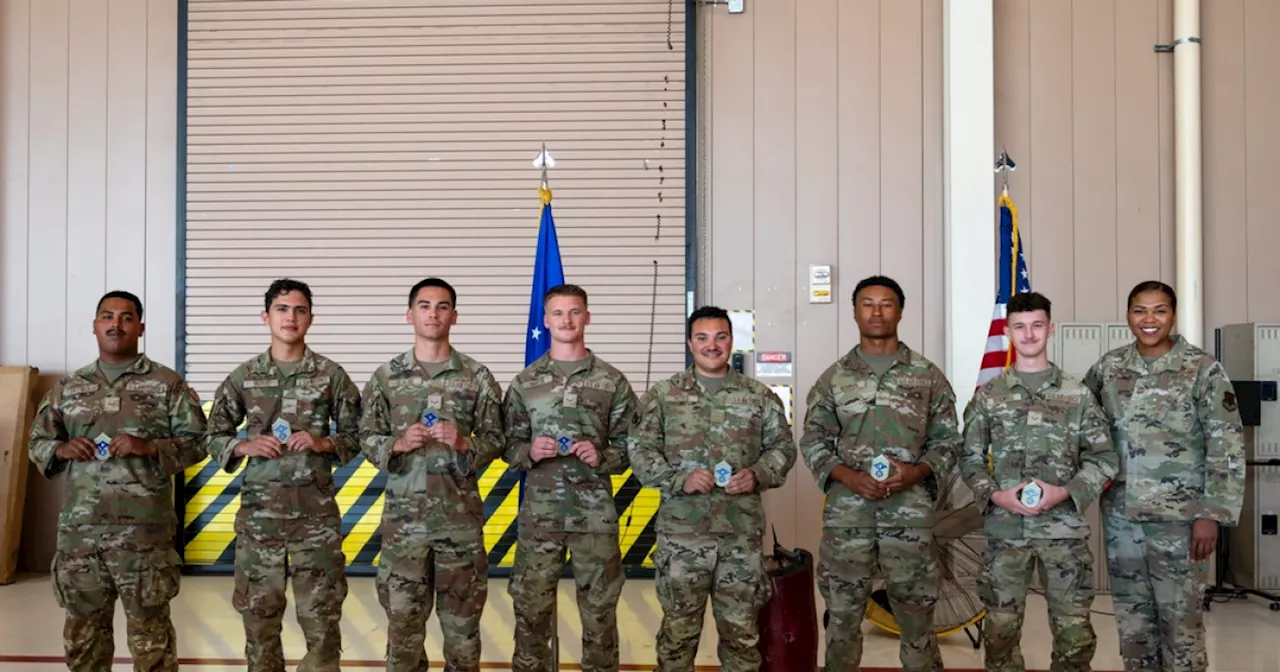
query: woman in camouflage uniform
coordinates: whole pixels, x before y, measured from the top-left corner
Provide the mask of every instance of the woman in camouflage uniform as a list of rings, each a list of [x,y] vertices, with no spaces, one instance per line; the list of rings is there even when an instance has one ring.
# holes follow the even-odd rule
[[[1236,525],[1242,504],[1245,474],[1242,426],[1233,389],[1220,362],[1173,331],[1178,301],[1172,288],[1158,281],[1137,284],[1128,297],[1127,318],[1136,342],[1104,354],[1084,379],[1107,413],[1121,466],[1114,484],[1102,498],[1106,548],[1122,657],[1126,670],[1197,672],[1207,668],[1201,605],[1208,558],[1216,547],[1219,524]]]

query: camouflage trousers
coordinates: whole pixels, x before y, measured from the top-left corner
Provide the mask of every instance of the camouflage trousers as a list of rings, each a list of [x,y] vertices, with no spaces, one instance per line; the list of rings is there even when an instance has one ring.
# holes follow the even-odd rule
[[[438,597],[446,672],[479,672],[481,651],[480,622],[488,592],[488,560],[480,530],[473,534],[428,533],[426,522],[420,518],[408,520],[401,516],[389,516],[384,513],[382,524],[382,547],[376,582],[379,600],[388,617],[387,668],[388,672],[428,672],[429,663],[425,647],[426,624]]]
[[[60,531],[57,549],[51,567],[53,587],[57,604],[66,611],[63,636],[67,667],[74,672],[95,672],[111,669],[115,650],[113,625],[116,599],[120,601],[126,617],[127,641],[136,671],[166,672],[178,669],[176,634],[170,614],[170,602],[179,593],[181,559],[171,545],[171,531],[136,534],[136,529],[117,533],[105,530],[103,525]]]
[[[884,577],[890,606],[900,631],[900,659],[904,672],[941,671],[943,666],[933,622],[933,614],[938,598],[938,569],[931,530],[924,528],[827,528],[823,531],[817,575],[819,590],[826,603],[829,619],[825,633],[826,645],[825,672],[855,672],[860,669],[863,647],[862,623],[876,570]]]
[[[577,599],[582,626],[582,669],[586,672],[616,672],[619,668],[619,639],[616,608],[625,580],[622,570],[618,535],[545,531],[527,532],[521,529],[508,591],[512,597],[515,616],[515,637],[512,672],[548,672],[554,668],[549,644],[552,614],[561,573],[566,562],[565,551],[569,551],[577,592]]]
[[[657,672],[692,672],[704,622],[706,602],[710,598],[719,639],[718,654],[722,672],[757,672],[763,663],[758,647],[758,613],[772,595],[772,586],[767,575],[761,541],[745,539],[738,535],[707,536],[681,535],[659,535],[653,559],[658,572],[655,583],[656,593],[664,613],[657,638]]]
[[[1208,668],[1202,608],[1207,561],[1191,561],[1192,522],[1137,523],[1123,518],[1123,498],[1112,500],[1116,494],[1114,486],[1103,499],[1108,567],[1115,608],[1121,655],[1126,672],[1202,672]]]
[[[242,615],[246,638],[247,669],[256,672],[284,672],[285,662],[281,640],[282,624],[287,605],[286,590],[287,575],[292,574],[296,616],[306,643],[306,652],[298,667],[299,672],[338,671],[341,654],[341,624],[342,606],[348,591],[340,521],[338,517],[286,519],[238,515],[236,525],[235,585],[232,605]]]
[[[987,672],[1024,672],[1026,668],[1020,646],[1027,596],[1037,564],[1044,584],[1053,642],[1050,672],[1089,672],[1096,647],[1096,635],[1090,619],[1090,609],[1093,599],[1093,556],[1087,539],[1025,540],[988,538],[985,567],[980,580],[980,596],[987,611],[983,631]]]

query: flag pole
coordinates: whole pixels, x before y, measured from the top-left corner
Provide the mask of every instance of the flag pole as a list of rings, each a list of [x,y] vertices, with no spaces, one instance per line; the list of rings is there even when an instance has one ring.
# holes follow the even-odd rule
[[[541,150],[534,162],[534,166],[540,168],[540,179],[539,194],[544,211],[552,202],[552,193],[549,187],[548,172],[548,167],[554,167],[556,160],[547,152],[545,140],[541,144]],[[558,632],[558,590],[560,577],[557,577],[554,585],[551,618],[551,627],[550,646],[552,658],[552,670],[560,670],[560,656]],[[524,481],[522,477],[520,485],[521,494],[520,498],[523,502]]]

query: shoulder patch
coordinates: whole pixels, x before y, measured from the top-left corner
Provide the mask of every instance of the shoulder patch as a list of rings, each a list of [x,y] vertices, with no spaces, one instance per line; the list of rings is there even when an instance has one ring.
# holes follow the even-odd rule
[[[634,427],[639,425],[642,417],[640,412],[638,411],[632,413],[631,425]]]
[[[1235,413],[1238,408],[1236,397],[1233,391],[1229,390],[1224,393],[1223,402],[1223,408],[1230,413]]]

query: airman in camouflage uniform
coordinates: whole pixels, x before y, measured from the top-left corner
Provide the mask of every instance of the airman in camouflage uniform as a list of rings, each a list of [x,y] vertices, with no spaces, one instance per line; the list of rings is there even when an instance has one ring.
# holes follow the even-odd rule
[[[176,634],[170,615],[170,601],[179,593],[181,561],[173,546],[176,524],[171,478],[205,458],[201,440],[206,421],[196,394],[176,372],[138,353],[138,339],[144,330],[141,301],[128,292],[109,292],[99,302],[94,327],[100,359],[62,378],[41,401],[30,434],[30,459],[48,479],[66,473],[65,502],[60,515],[56,551],[51,570],[56,601],[66,612],[63,638],[69,670],[95,672],[111,668],[114,651],[113,619],[117,597],[125,610],[128,645],[136,670],[178,670]]]
[[[483,507],[476,478],[504,449],[501,409],[501,391],[489,369],[449,345],[449,332],[457,317],[455,291],[445,281],[433,278],[420,282],[410,293],[406,318],[415,328],[415,347],[380,366],[363,390],[360,432],[362,451],[368,461],[388,474],[381,528],[382,549],[376,583],[379,599],[388,616],[387,670],[395,672],[425,672],[429,666],[424,644],[426,622],[438,596],[447,672],[479,672],[481,648],[479,626],[488,590],[488,561],[483,538]]]
[[[1122,657],[1127,670],[1197,672],[1207,669],[1202,606],[1207,560],[1216,547],[1219,525],[1236,526],[1243,502],[1245,479],[1243,429],[1231,383],[1219,361],[1172,332],[1176,317],[1176,294],[1167,284],[1149,280],[1134,287],[1128,300],[1128,321],[1137,341],[1106,353],[1090,370],[1084,380],[1105,408],[1121,463],[1115,484],[1102,498],[1109,571]]]
[[[826,672],[858,670],[862,655],[862,623],[875,569],[883,574],[894,618],[900,629],[900,659],[906,672],[943,669],[933,624],[933,613],[938,597],[939,570],[933,546],[934,499],[923,480],[932,474],[940,478],[954,467],[961,439],[957,425],[954,392],[940,369],[896,338],[903,301],[902,289],[891,279],[877,276],[861,281],[853,294],[856,321],[861,332],[861,343],[825,371],[810,390],[800,449],[825,498],[818,581],[830,618],[826,631]],[[886,481],[872,478],[873,460],[884,455],[892,464]]]
[[[304,342],[312,320],[310,289],[303,283],[287,279],[275,281],[267,291],[262,319],[271,327],[271,349],[237,367],[217,389],[205,442],[212,460],[232,474],[245,462],[235,527],[236,537],[234,606],[244,619],[248,670],[282,672],[286,668],[280,634],[286,606],[286,560],[292,573],[298,620],[308,649],[299,666],[301,672],[338,669],[341,653],[341,611],[347,591],[340,513],[336,502],[332,468],[349,462],[358,453],[359,391],[340,365],[312,351]],[[241,422],[246,422],[243,438],[237,436]]]
[[[966,407],[961,471],[984,518],[988,552],[979,590],[987,613],[982,632],[988,672],[1024,672],[1020,643],[1027,595],[1037,563],[1043,576],[1053,637],[1052,670],[1066,672],[1088,672],[1096,649],[1096,637],[1089,612],[1093,599],[1093,555],[1089,547],[1090,526],[1084,515],[1116,473],[1118,462],[1104,413],[1088,389],[1049,361],[1045,351],[1052,332],[1050,301],[1038,293],[1015,294],[1008,303],[1006,332],[1017,353],[1016,365],[983,384]],[[1040,501],[1023,503],[1019,495],[1032,484],[1042,492]]]
[[[728,369],[732,348],[731,326],[727,312],[715,307],[701,307],[689,316],[687,326],[688,344],[694,356],[694,366],[654,386],[641,400],[637,426],[631,431],[629,450],[633,472],[644,485],[661,491],[661,502],[656,520],[657,542],[653,558],[657,571],[656,592],[664,613],[656,643],[659,672],[692,672],[702,630],[706,601],[710,597],[718,632],[720,669],[726,672],[747,672],[761,669],[757,615],[773,594],[764,564],[763,539],[765,515],[760,492],[783,485],[796,459],[796,449],[781,401],[767,386]]]
[[[516,376],[508,388],[503,407],[507,441],[505,458],[511,470],[525,473],[524,496],[518,519],[518,543],[509,590],[515,614],[514,672],[539,672],[553,668],[548,638],[558,582],[565,563],[565,550],[570,551],[582,625],[582,670],[589,672],[616,672],[619,668],[619,641],[615,609],[625,580],[619,543],[619,524],[610,475],[622,474],[630,467],[625,439],[636,412],[636,399],[626,376],[587,349],[583,334],[590,321],[585,290],[564,284],[549,290],[545,298],[545,325],[552,342],[549,351]]]

